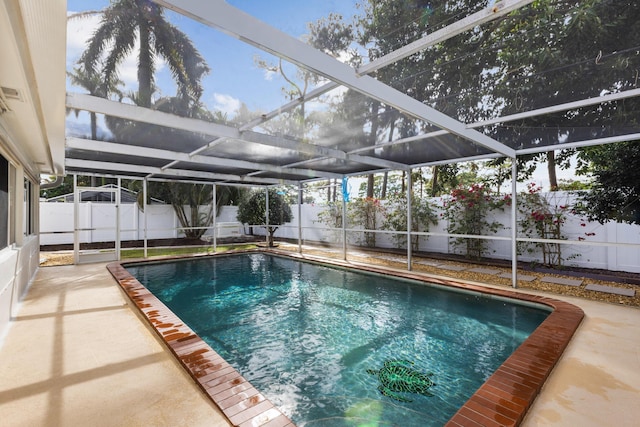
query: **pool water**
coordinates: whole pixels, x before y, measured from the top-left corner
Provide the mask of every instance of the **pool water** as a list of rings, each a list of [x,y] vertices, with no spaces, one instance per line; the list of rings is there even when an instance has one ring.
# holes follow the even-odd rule
[[[474,294],[455,292],[395,278],[313,264],[266,254],[253,253],[126,267],[129,271],[274,404],[300,426],[442,426],[549,314],[547,310]],[[435,383],[425,394],[398,391],[391,383],[381,386],[386,377],[379,372],[390,361],[386,366],[400,366],[405,375],[432,374],[429,378]]]

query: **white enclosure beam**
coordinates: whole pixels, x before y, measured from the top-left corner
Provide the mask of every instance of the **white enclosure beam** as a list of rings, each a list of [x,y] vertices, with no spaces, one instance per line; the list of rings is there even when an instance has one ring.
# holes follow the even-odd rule
[[[518,150],[517,153],[519,155],[532,154],[557,150],[576,148],[608,144],[612,143],[634,141],[640,140],[640,133],[635,133],[633,134],[629,134],[588,140],[578,141],[567,143],[563,143],[555,145],[551,145],[540,147],[535,147]]]
[[[359,75],[368,74],[412,54],[444,41],[482,24],[489,22],[533,1],[534,0],[507,0],[497,3],[483,10],[434,32],[402,48],[375,60],[357,69]],[[283,113],[291,110],[305,102],[316,98],[340,86],[337,82],[329,82],[311,91],[301,98],[292,101],[243,125],[241,129],[250,129]]]
[[[504,123],[564,111],[580,108],[585,106],[594,105],[640,96],[640,89],[635,89],[581,100],[533,110],[529,111],[473,123],[467,125],[468,128],[476,128],[499,123]],[[448,131],[439,130],[423,134],[395,140],[390,142],[384,142],[373,146],[365,147],[350,151],[346,154],[352,154],[361,153],[374,150],[378,148],[404,144],[444,135],[448,134]],[[517,155],[548,151],[553,148],[551,146],[546,149],[543,147],[537,147],[532,149],[518,150]],[[564,146],[561,148],[573,148],[581,146],[592,145],[591,141],[585,141],[575,144],[580,144],[572,147]],[[452,161],[446,161],[447,164]],[[415,164],[411,167],[417,167]],[[601,144],[599,142],[594,145]]]
[[[457,21],[454,23],[432,33],[362,66],[357,69],[357,74],[362,75],[371,73],[373,71],[394,63],[404,58],[414,54],[428,47],[449,39],[454,36],[462,33],[482,24],[492,21],[534,1],[535,0],[505,0],[496,2],[482,10]]]
[[[511,217],[511,245],[512,277],[512,286],[517,289],[517,273],[518,251],[517,239],[518,233],[517,210],[517,159],[513,158],[511,160],[511,207],[510,211]]]
[[[585,99],[567,103],[560,104],[524,112],[505,116],[474,123],[467,126],[470,128],[476,128],[499,123],[503,123],[559,112],[580,108],[586,106],[595,105],[624,99],[633,97],[640,96],[640,89],[634,89]]]
[[[406,193],[405,195],[407,202],[407,209],[406,213],[407,223],[407,240],[406,244],[407,248],[407,270],[410,271],[412,270],[412,240],[411,242],[412,234],[412,202],[413,204],[412,195],[413,191],[412,187],[413,185],[412,180],[411,171],[410,169],[406,175],[407,183]]]
[[[302,235],[303,231],[302,224],[302,214],[303,194],[303,190],[302,183],[298,183],[297,191],[298,195],[297,217],[298,227],[297,229],[298,233],[298,253],[302,254]]]
[[[297,181],[254,177],[256,178],[247,178],[236,175],[205,172],[177,169],[171,169],[163,170],[157,167],[118,163],[72,159],[67,159],[64,164],[73,171],[74,170],[93,172],[109,171],[117,174],[121,173],[138,174],[142,173],[169,176],[186,179],[201,179],[213,181],[231,181],[235,183],[240,183],[244,182],[273,185],[286,184],[293,185],[297,185]]]
[[[335,149],[307,143],[303,143],[288,139],[275,137],[270,135],[249,131],[244,131],[239,139],[260,144],[274,146],[281,148],[290,149],[298,152],[321,157],[328,157],[336,159],[371,165],[391,169],[405,169],[406,165],[399,163],[373,157],[357,155],[348,155],[343,151]]]
[[[240,139],[241,135],[239,130],[232,127],[196,119],[183,117],[160,111],[88,95],[76,93],[67,93],[66,100],[66,106],[69,108],[104,114],[110,116],[172,128],[210,135],[221,136]]]
[[[259,170],[276,173],[284,173],[304,176],[306,178],[327,178],[338,179],[343,178],[341,174],[319,171],[308,169],[292,168],[288,168],[267,164],[233,159],[199,155],[192,155],[173,151],[115,143],[91,140],[72,137],[68,137],[66,146],[69,148],[115,154],[169,160],[173,160],[170,165],[183,161],[197,164],[212,165],[245,169]],[[163,166],[162,171],[171,167]]]
[[[503,156],[499,154],[495,153],[479,155],[474,156],[462,157],[454,159],[446,159],[435,161],[411,165],[412,168],[416,168],[436,166],[449,164],[454,163],[465,162],[478,161],[498,158]]]
[[[143,225],[144,229],[143,234],[143,243],[144,249],[143,255],[144,259],[148,259],[148,215],[147,217],[148,210],[146,209],[147,203],[148,181],[145,177],[142,181],[143,181]]]
[[[279,115],[292,110],[305,102],[316,98],[340,86],[337,82],[329,82],[312,90],[303,97],[293,100],[268,113],[260,115],[261,116],[250,121],[240,127],[241,130],[249,130]]]
[[[231,126],[218,124],[196,119],[181,117],[160,111],[114,101],[84,94],[67,93],[67,107],[75,109],[88,111],[140,122],[219,137],[227,138],[279,148],[292,150],[297,152],[320,157],[330,157],[338,159],[379,166],[384,162],[384,168],[395,169],[403,169],[405,165],[373,157],[359,156],[350,157],[344,151],[302,142],[291,139],[249,131],[242,131]],[[217,141],[212,141],[209,145]]]
[[[397,109],[409,115],[433,124],[461,137],[470,140],[491,150],[510,157],[515,156],[515,150],[475,130],[467,129],[466,125],[368,76],[359,77],[351,67],[298,40],[231,6],[222,0],[214,0],[206,2],[196,2],[189,0],[153,0],[156,2],[206,25],[216,28],[236,38],[293,63],[301,67],[323,76]]]
[[[213,238],[213,249],[214,253],[217,252],[217,195],[217,186],[216,183],[212,184],[212,216]]]

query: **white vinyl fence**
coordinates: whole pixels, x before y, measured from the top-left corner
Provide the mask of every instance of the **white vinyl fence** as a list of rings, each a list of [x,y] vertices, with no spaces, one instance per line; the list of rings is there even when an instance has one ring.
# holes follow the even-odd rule
[[[87,243],[109,241],[113,241],[116,222],[116,205],[107,203],[84,202],[79,204],[78,228],[82,230],[79,237],[80,243]],[[70,244],[74,243],[74,203],[52,203],[40,202],[40,245]],[[180,231],[180,224],[174,210],[171,205],[148,205],[146,215],[147,231],[146,235],[147,239],[160,239],[184,237],[184,233]],[[136,204],[121,204],[119,208],[120,232],[120,240],[144,240],[144,213],[140,211]],[[226,237],[232,234],[242,234],[242,226],[236,221],[237,207],[233,206],[223,206],[217,219],[218,231],[218,237]],[[204,236],[213,236],[213,229],[208,229]],[[231,233],[229,227],[233,227],[235,232]]]
[[[564,265],[619,271],[640,272],[640,226],[610,222],[603,225],[586,221],[579,216],[568,214],[562,233],[571,243],[561,244]],[[292,221],[279,227],[275,234],[276,238],[298,239],[298,230],[302,229],[302,240],[306,242],[320,242],[342,246],[342,230],[329,230],[326,225],[318,220],[318,215],[328,207],[320,204],[304,204],[300,206],[302,224],[298,225],[298,205],[291,205]],[[73,203],[40,203],[41,221],[41,245],[73,243]],[[101,229],[115,226],[115,206],[109,204],[85,202],[80,204],[79,228],[94,230],[80,232],[81,243],[113,240],[113,231]],[[183,236],[179,229],[180,225],[172,207],[168,205],[148,205],[147,210],[147,239],[175,238]],[[120,210],[121,240],[135,240],[144,238],[144,215],[135,204],[122,204]],[[457,253],[451,242],[452,238],[447,236],[447,222],[440,217],[439,223],[429,229],[430,236],[421,236],[418,250],[441,253]],[[249,234],[249,226],[237,224],[237,206],[224,206],[217,220],[219,237],[240,234]],[[511,242],[507,240],[489,240],[487,256],[499,259],[511,259]],[[394,230],[381,230],[384,218],[378,218],[378,231],[376,235],[376,248],[398,248],[393,237]],[[494,236],[511,237],[511,221],[509,207],[505,211],[496,213],[495,219],[504,225]],[[555,197],[559,203],[572,203],[570,194],[558,192],[551,195],[551,203]],[[541,253],[524,253],[518,256],[521,261],[541,261]],[[357,244],[360,232],[350,231],[348,235],[348,244]],[[258,235],[266,235],[265,227],[253,226],[252,233]],[[433,206],[442,206],[442,199],[433,198]],[[348,224],[346,229],[359,230],[361,226]],[[213,236],[211,228],[204,236]]]

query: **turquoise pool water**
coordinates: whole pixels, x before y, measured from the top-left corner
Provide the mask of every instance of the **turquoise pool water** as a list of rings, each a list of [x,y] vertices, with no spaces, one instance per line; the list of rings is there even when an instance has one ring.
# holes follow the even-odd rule
[[[548,315],[549,311],[472,294],[454,292],[399,279],[307,263],[283,257],[255,253],[126,267],[129,271],[259,390],[299,426],[442,426],[493,372]],[[404,361],[386,366],[400,366],[400,382],[431,373],[432,386],[423,394],[399,391],[380,371],[388,361]]]

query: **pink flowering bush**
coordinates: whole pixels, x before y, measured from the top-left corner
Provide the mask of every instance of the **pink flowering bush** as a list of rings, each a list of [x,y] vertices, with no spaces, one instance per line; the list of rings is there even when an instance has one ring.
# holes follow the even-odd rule
[[[552,205],[541,193],[541,187],[530,182],[525,191],[520,193],[518,197],[518,205],[519,217],[518,224],[521,234],[530,238],[557,240],[568,240],[563,233],[562,229],[567,219],[567,215],[570,211],[570,207],[566,204],[560,204]],[[525,250],[530,253],[534,253],[537,249],[541,251],[543,257],[542,264],[552,266],[561,266],[563,262],[562,247],[561,243],[547,242],[525,242],[519,245],[519,251]]]
[[[451,192],[449,200],[445,203],[442,217],[448,221],[447,231],[452,234],[476,235],[482,236],[496,233],[502,226],[501,222],[488,220],[492,211],[503,210],[505,206],[511,204],[511,198],[507,196],[501,196],[493,195],[488,187],[479,184],[475,184],[470,187],[458,187]],[[467,258],[479,259],[486,255],[488,248],[488,240],[482,239],[455,237],[451,242],[454,247],[463,250]]]

